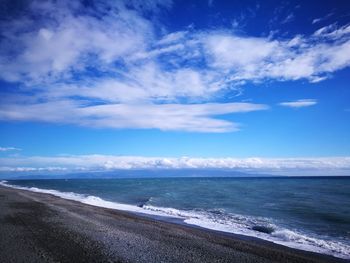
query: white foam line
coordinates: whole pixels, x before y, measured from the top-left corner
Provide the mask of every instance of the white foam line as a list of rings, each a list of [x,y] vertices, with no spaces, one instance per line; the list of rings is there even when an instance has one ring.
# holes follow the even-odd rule
[[[170,217],[169,215],[163,212],[159,211],[147,210],[137,206],[119,203],[108,201],[96,196],[79,194],[72,192],[61,192],[56,190],[48,189],[44,189],[33,187],[24,187],[8,184],[7,181],[0,181],[0,185],[16,189],[22,190],[26,190],[34,192],[41,193],[50,194],[64,199],[71,200],[75,201],[94,206],[131,212],[140,213],[151,215],[159,216]]]
[[[286,229],[279,228],[273,225],[276,230],[271,234],[267,234],[255,231],[249,228],[249,223],[245,222],[247,218],[254,222],[256,220],[246,216],[235,215],[238,219],[245,219],[239,223],[232,220],[210,217],[208,213],[197,211],[187,211],[164,207],[158,207],[147,205],[140,207],[132,205],[118,203],[104,200],[95,196],[79,194],[71,192],[61,192],[56,190],[46,189],[42,189],[34,187],[24,187],[8,184],[7,181],[1,181],[0,185],[16,189],[27,190],[34,192],[50,194],[65,199],[77,201],[86,204],[101,207],[125,211],[148,215],[182,219],[186,224],[194,225],[208,229],[230,233],[256,237],[262,239],[279,244],[298,249],[331,255],[342,258],[350,259],[350,246],[336,241],[327,241],[311,237]]]
[[[204,213],[196,212],[183,211],[171,208],[167,208],[148,206],[143,208],[152,210],[165,212],[172,215],[177,215],[185,218],[184,222],[188,224],[199,226],[208,229],[230,233],[256,237],[262,239],[289,247],[309,251],[330,255],[341,258],[350,259],[350,246],[336,241],[326,241],[321,239],[310,237],[294,231],[278,227],[275,225],[270,224],[275,230],[273,233],[269,234],[258,232],[250,228],[253,226],[245,222],[240,222],[238,223],[231,220],[227,220],[218,218],[213,218]],[[247,218],[251,217],[237,215],[238,217]],[[252,222],[257,221],[253,219]]]

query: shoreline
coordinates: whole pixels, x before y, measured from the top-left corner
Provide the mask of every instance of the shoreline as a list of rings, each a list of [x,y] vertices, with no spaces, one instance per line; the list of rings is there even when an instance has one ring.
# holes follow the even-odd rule
[[[73,260],[77,262],[161,262],[294,262],[349,262],[349,261],[331,256],[291,248],[253,237],[221,232],[183,223],[173,222],[163,219],[117,210],[89,205],[43,193],[39,193],[0,186],[0,217],[1,223],[0,244],[3,249],[0,253],[3,262],[20,262],[25,258],[27,262],[51,262],[55,261],[68,262]]]
[[[93,194],[86,195],[86,194],[69,191],[61,191],[52,189],[46,187],[42,188],[23,186],[12,184],[7,181],[1,181],[0,184],[6,187],[38,193],[49,194],[63,199],[76,201],[84,204],[111,209],[118,211],[125,211],[139,216],[151,218],[165,222],[170,222],[185,225],[196,228],[215,231],[227,235],[239,236],[246,240],[250,240],[255,239],[267,241],[287,247],[299,250],[312,252],[325,255],[329,255],[335,257],[350,260],[349,254],[346,253],[347,247],[343,246],[344,252],[335,241],[327,241],[321,237],[314,239],[308,240],[308,235],[304,236],[303,233],[294,232],[293,229],[273,226],[273,233],[267,233],[263,231],[256,230],[252,227],[260,225],[255,222],[249,226],[245,225],[238,225],[233,227],[228,227],[224,224],[213,224],[212,219],[192,211],[188,212],[184,210],[168,207],[162,207],[147,205],[147,201],[144,200],[138,204],[128,204],[105,200]],[[297,238],[294,241],[293,237]]]

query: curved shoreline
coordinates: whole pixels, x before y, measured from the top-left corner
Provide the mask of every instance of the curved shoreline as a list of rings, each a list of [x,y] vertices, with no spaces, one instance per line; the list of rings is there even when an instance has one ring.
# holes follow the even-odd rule
[[[225,233],[177,223],[167,222],[122,211],[88,205],[46,194],[8,188],[0,186],[0,217],[1,223],[0,244],[3,249],[0,253],[1,262],[21,262],[24,258],[28,262],[52,262],[56,261],[69,262],[73,260],[77,262],[106,262],[110,260],[116,262],[214,262],[349,262],[344,260],[330,256],[290,248],[256,238]]]
[[[198,212],[181,210],[173,208],[152,206],[150,205],[138,205],[124,204],[112,201],[108,201],[97,196],[71,192],[64,192],[51,189],[23,186],[11,184],[7,181],[0,181],[0,185],[14,189],[25,190],[36,193],[49,194],[63,199],[76,201],[84,204],[121,211],[125,211],[139,216],[151,218],[158,220],[180,224],[202,229],[216,231],[220,233],[237,235],[247,238],[251,237],[256,239],[263,240],[284,246],[300,250],[313,252],[319,254],[330,255],[337,258],[350,259],[350,257],[347,253],[348,248],[344,245],[331,241],[327,241],[308,236],[285,228],[274,226],[272,233],[261,231],[256,230],[246,225],[236,225],[232,226],[219,223],[214,223],[211,218],[208,218],[206,214],[202,214]],[[259,226],[255,221],[253,226]],[[292,238],[300,238],[295,240]]]

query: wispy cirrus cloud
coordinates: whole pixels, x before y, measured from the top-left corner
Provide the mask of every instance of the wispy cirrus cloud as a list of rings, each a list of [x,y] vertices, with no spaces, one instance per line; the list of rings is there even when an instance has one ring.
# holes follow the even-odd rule
[[[172,1],[93,1],[89,3],[65,1],[30,1],[24,14],[1,23],[0,58],[0,78],[5,81],[18,84],[17,88],[1,95],[0,120],[39,121],[99,127],[175,130],[209,132],[236,131],[239,126],[233,122],[221,119],[220,115],[241,112],[263,110],[268,106],[253,103],[244,105],[237,99],[224,103],[213,103],[218,97],[239,90],[246,82],[306,80],[310,82],[318,82],[328,78],[332,73],[350,65],[350,38],[348,25],[341,26],[333,25],[321,28],[311,35],[297,35],[289,39],[244,36],[225,29],[196,30],[192,28],[175,32],[159,33],[163,27],[153,17],[166,8],[171,8]]]
[[[283,19],[281,23],[284,24],[291,22],[295,19],[295,17],[293,13],[290,13],[284,20]]]
[[[330,13],[329,13],[323,17],[316,18],[312,20],[312,24],[316,24],[326,20],[332,16],[333,15],[335,14],[332,12]]]
[[[287,107],[295,108],[299,108],[312,106],[317,104],[318,103],[317,100],[313,99],[300,99],[300,100],[285,102],[283,102],[279,103],[279,105]]]
[[[0,147],[0,152],[16,151],[21,151],[21,149],[20,148],[12,147]]]

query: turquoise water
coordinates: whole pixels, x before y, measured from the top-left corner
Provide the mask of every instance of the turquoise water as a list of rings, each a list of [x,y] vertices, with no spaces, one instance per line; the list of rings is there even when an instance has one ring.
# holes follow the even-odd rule
[[[76,200],[95,205],[151,214],[180,218],[186,223],[222,231],[254,236],[292,247],[324,253],[349,259],[350,249],[350,177],[339,178],[180,178],[140,179],[99,179],[41,180],[26,180],[8,181],[7,184],[29,188],[34,191],[49,190],[53,193],[62,197]]]

